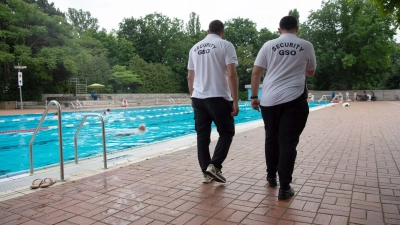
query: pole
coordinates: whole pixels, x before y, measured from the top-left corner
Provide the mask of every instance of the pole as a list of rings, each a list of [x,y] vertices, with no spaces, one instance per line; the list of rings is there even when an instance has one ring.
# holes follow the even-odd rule
[[[17,84],[19,85],[20,92],[20,96],[21,110],[23,110],[23,106],[22,95],[22,73],[21,76],[21,83]],[[18,66],[14,66],[15,69],[18,69],[18,77],[20,73],[21,68],[22,69],[26,69],[28,67],[24,66],[20,66],[18,61]],[[19,81],[19,78],[18,79]]]
[[[22,97],[22,86],[19,86],[20,92],[20,98],[21,106],[21,110],[23,110],[23,106]]]

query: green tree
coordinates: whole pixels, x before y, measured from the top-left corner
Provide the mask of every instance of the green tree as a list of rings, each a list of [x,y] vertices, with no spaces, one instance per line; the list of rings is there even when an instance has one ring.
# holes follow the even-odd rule
[[[73,8],[68,8],[68,10],[67,17],[69,22],[75,27],[78,34],[81,35],[87,30],[90,29],[97,31],[99,27],[97,19],[92,17],[90,12],[85,12],[81,10],[83,9],[77,10]]]
[[[164,65],[170,67],[173,73],[178,75],[177,82],[179,82],[179,90],[184,92],[188,92],[187,77],[187,65],[189,54],[190,49],[193,45],[191,37],[184,35],[183,33],[179,43],[175,41],[166,52],[164,58]]]
[[[53,85],[54,78],[61,78],[66,79],[68,73],[76,71],[76,66],[73,59],[76,53],[71,49],[73,45],[70,27],[66,24],[65,17],[56,15],[50,16],[42,11],[57,11],[49,5],[47,9],[38,10],[38,4],[30,4],[20,0],[3,1],[0,5],[0,66],[3,79],[0,79],[0,88],[4,91],[0,98],[7,100],[13,100],[17,99],[19,94],[15,84],[17,80],[17,71],[13,67],[19,62],[29,68],[23,71],[24,75],[24,86],[29,86],[29,89],[25,89],[23,93],[23,98],[27,100],[38,99],[43,91],[50,90],[56,91],[61,90]]]
[[[87,30],[83,36],[88,36],[98,41],[100,48],[104,48],[104,50],[108,52],[107,56],[109,60],[111,66],[117,65],[128,66],[130,61],[135,54],[135,50],[131,42],[123,38],[119,38],[114,31],[108,33],[104,29],[98,32],[91,29]]]
[[[376,7],[364,0],[356,0],[352,1],[344,0],[333,0],[325,3],[321,9],[311,13],[306,24],[303,25],[304,30],[302,37],[312,42],[316,51],[318,69],[315,77],[311,79],[316,89],[330,90],[333,89],[357,89],[378,88],[382,80],[385,80],[391,68],[391,62],[389,56],[393,51],[394,47],[393,39],[394,33],[390,28],[391,22],[389,18],[376,13]]]
[[[121,89],[121,94],[123,91],[123,85],[127,86],[131,86],[136,87],[137,85],[142,83],[141,80],[138,75],[134,73],[130,70],[126,70],[126,67],[124,66],[115,65],[112,69],[113,72],[110,78],[111,81],[116,83],[116,84],[120,85]],[[134,92],[134,88],[132,88],[133,90]]]
[[[201,24],[199,18],[199,17],[196,13],[192,12],[189,17],[189,20],[187,24],[186,25],[186,31],[189,35],[193,35],[198,33],[201,32]]]
[[[382,15],[387,15],[391,16],[395,25],[395,29],[399,28],[400,24],[400,1],[396,0],[370,0],[370,1],[378,6],[378,12],[384,14]]]
[[[137,88],[139,93],[179,93],[181,92],[179,80],[179,76],[175,73],[167,66],[163,65],[159,63],[148,63],[136,55],[131,61],[130,67],[129,67],[131,71],[139,76],[141,81],[141,85]]]
[[[298,23],[300,23],[300,19],[299,21],[300,15],[297,9],[296,8],[294,9],[289,11],[288,15],[291,16],[295,17],[297,19]]]
[[[65,14],[62,12],[57,8],[56,9],[54,3],[48,3],[48,0],[24,0],[26,3],[31,4],[37,4],[37,9],[49,15],[50,16],[60,16],[65,17]]]
[[[239,18],[230,19],[224,23],[225,27],[225,39],[229,41],[236,47],[242,45],[244,46],[253,45],[257,42],[258,32],[256,28],[256,24],[252,21],[248,19],[244,19],[239,17]]]
[[[118,32],[119,39],[124,38],[132,43],[134,48],[139,56],[147,62],[163,63],[165,54],[171,47],[174,43],[179,42],[183,32],[183,21],[178,19],[171,19],[159,13],[156,13],[147,15],[143,18],[136,19],[132,17],[124,19],[120,24],[120,29]]]
[[[81,53],[77,59],[81,59],[77,62],[78,66],[77,76],[80,80],[84,80],[87,79],[87,83],[89,84],[94,83],[107,84],[110,78],[111,74],[110,67],[108,62],[108,58],[103,54],[96,56],[86,53],[87,54]]]
[[[253,55],[256,56],[261,48],[263,46],[265,42],[275,39],[279,37],[278,31],[272,32],[266,28],[262,28],[258,33],[258,37],[254,45],[253,46]]]
[[[395,50],[390,56],[391,61],[393,66],[392,65],[392,69],[390,72],[387,80],[386,81],[386,87],[389,89],[399,89],[400,87],[400,44],[397,44],[397,46]]]
[[[236,51],[239,64],[237,68],[238,77],[239,81],[239,90],[242,91],[246,91],[245,85],[251,84],[251,77],[252,69],[254,65],[255,58],[253,54],[253,46],[251,45],[247,46],[242,45],[238,46]]]

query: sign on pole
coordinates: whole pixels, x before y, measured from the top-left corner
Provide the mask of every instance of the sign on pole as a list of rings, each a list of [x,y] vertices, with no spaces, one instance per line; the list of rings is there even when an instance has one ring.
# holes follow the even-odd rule
[[[22,74],[22,72],[18,72],[18,85],[21,86],[23,85]]]

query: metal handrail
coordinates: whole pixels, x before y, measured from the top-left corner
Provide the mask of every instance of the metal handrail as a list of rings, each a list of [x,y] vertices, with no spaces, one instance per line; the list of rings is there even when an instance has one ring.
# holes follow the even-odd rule
[[[33,135],[30,141],[29,147],[30,153],[30,174],[33,174],[33,150],[32,148],[34,139],[35,139],[40,128],[48,112],[48,111],[52,105],[56,105],[58,112],[58,128],[59,138],[60,158],[60,178],[63,182],[64,178],[64,170],[63,153],[62,132],[62,126],[61,107],[60,105],[57,101],[53,100],[48,103],[48,104],[45,111],[42,116],[40,121],[36,129],[35,130]]]
[[[77,98],[75,106],[73,102],[69,102],[69,104],[71,104],[74,109],[82,108],[83,107],[79,100]]]
[[[78,164],[78,152],[77,137],[87,117],[92,116],[96,116],[100,118],[101,119],[102,127],[103,146],[103,153],[104,169],[107,169],[107,162],[106,151],[106,147],[105,130],[104,121],[103,117],[99,114],[87,114],[83,119],[80,124],[74,136],[75,152],[75,163]]]
[[[70,102],[70,103],[74,109],[76,109],[75,104],[74,106],[73,102]]]
[[[76,103],[76,107],[77,109],[79,105],[81,108],[83,107],[79,100],[77,98]]]

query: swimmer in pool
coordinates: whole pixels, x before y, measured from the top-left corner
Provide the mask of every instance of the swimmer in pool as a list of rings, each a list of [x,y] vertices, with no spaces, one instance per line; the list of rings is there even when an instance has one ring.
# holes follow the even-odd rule
[[[138,130],[135,130],[129,133],[119,134],[115,135],[119,137],[124,136],[129,136],[134,135],[140,133],[142,133],[146,131],[146,126],[144,124],[140,124],[137,129]]]

